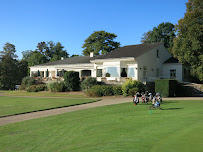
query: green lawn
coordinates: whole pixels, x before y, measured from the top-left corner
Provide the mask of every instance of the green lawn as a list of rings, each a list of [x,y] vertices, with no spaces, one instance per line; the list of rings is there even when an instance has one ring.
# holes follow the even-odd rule
[[[203,101],[168,101],[168,103],[162,104],[163,110],[154,110],[151,115],[147,109],[148,105],[139,105],[135,106],[131,103],[127,103],[90,109],[37,119],[1,126],[0,127],[0,151],[17,152],[46,152],[44,151],[55,152],[64,151],[71,152],[80,151],[84,152],[99,151],[104,152],[108,151],[115,152],[119,151],[146,152],[192,152],[190,151],[198,152],[202,151],[203,147]]]
[[[58,93],[50,92],[46,91],[48,92],[43,91],[39,92],[29,92],[18,90],[7,91],[5,90],[0,90],[0,93],[4,94],[2,95],[11,96],[28,96],[43,97],[63,97],[78,98],[82,98],[87,97],[78,93],[79,94],[71,94],[67,92],[68,93]]]
[[[0,116],[4,116],[9,115],[23,113],[34,111],[47,109],[61,107],[67,106],[81,104],[95,101],[98,99],[75,99],[57,98],[47,98],[21,97],[10,97],[0,96]]]

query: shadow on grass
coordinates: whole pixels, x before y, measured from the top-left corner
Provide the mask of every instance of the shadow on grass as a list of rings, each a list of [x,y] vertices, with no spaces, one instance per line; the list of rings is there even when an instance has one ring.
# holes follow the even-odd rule
[[[169,108],[165,109],[161,109],[164,110],[176,110],[185,109],[183,108]]]
[[[50,108],[41,109],[37,110],[30,111],[17,113],[16,114],[12,114],[8,115],[0,116],[0,118],[12,116],[25,114],[37,112],[43,111],[56,109],[68,107],[76,106],[86,104],[97,102],[102,100],[100,99],[96,99],[98,100],[90,101],[92,102],[81,103],[69,105],[62,106]]]

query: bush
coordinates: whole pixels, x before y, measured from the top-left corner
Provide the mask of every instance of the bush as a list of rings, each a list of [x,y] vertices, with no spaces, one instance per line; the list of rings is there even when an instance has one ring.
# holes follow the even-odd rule
[[[25,77],[23,78],[21,83],[20,90],[24,90],[28,87],[35,84],[35,79],[32,77],[26,76],[28,77]]]
[[[121,86],[105,85],[96,85],[94,86],[93,86],[89,89],[86,91],[86,95],[88,96],[95,97],[107,96],[118,95],[122,95],[122,93]]]
[[[116,95],[122,95],[122,86],[113,86],[113,94]]]
[[[143,92],[144,92],[144,86],[141,82],[134,80],[133,81],[131,77],[130,79],[126,80],[124,84],[122,86],[122,91],[124,96],[129,96],[129,90],[135,88],[138,90],[136,91]]]
[[[137,91],[138,93],[138,88],[133,88],[128,90],[130,91],[128,92],[129,96],[134,96]]]
[[[79,73],[74,71],[67,71],[69,72],[65,72],[64,77],[64,81],[66,88],[67,91],[78,91],[80,88],[80,82]]]
[[[111,85],[96,85],[86,91],[86,95],[94,97],[109,96],[110,96],[114,95],[113,86]]]
[[[41,84],[37,85],[32,85],[26,88],[26,91],[29,92],[36,92],[43,91],[47,90],[47,85],[45,84]]]
[[[87,77],[86,79],[82,81],[81,86],[82,91],[85,91],[91,88],[92,86],[97,85],[98,85],[98,83],[96,79],[97,78]]]
[[[64,92],[65,90],[65,84],[63,81],[61,82],[58,83],[58,82],[49,83],[48,88],[49,91],[52,92]]]
[[[175,80],[169,79],[158,79],[160,80],[156,80],[155,83],[155,92],[158,92],[164,97],[180,96],[184,95],[184,90],[182,86]]]

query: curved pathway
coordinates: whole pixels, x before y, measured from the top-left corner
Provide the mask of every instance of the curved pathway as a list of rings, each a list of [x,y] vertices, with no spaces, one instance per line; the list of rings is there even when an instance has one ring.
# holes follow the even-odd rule
[[[35,112],[24,114],[17,115],[5,117],[0,118],[0,125],[4,125],[17,122],[33,119],[37,118],[50,116],[64,113],[76,111],[86,109],[92,108],[109,105],[118,104],[123,103],[132,102],[132,98],[109,98],[105,97],[100,101],[92,103],[85,104],[74,106],[61,108],[48,110],[43,111]],[[203,97],[179,97],[175,98],[165,98],[162,100],[202,100],[203,102]]]

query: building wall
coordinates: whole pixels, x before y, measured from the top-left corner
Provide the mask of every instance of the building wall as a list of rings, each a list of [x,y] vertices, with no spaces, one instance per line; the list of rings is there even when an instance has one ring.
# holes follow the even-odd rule
[[[178,63],[172,63],[174,64],[171,63],[169,64],[163,64],[163,78],[170,79],[170,70],[176,70],[176,80],[177,80],[181,82],[183,81],[183,68],[182,64]]]
[[[167,51],[163,44],[155,48],[136,58],[136,60],[138,64],[138,80],[141,81],[145,82],[146,81],[152,81],[158,78],[163,76],[163,63],[171,57],[170,53]],[[144,78],[144,68],[146,68],[146,78]],[[158,57],[157,56],[157,50],[159,50]]]

